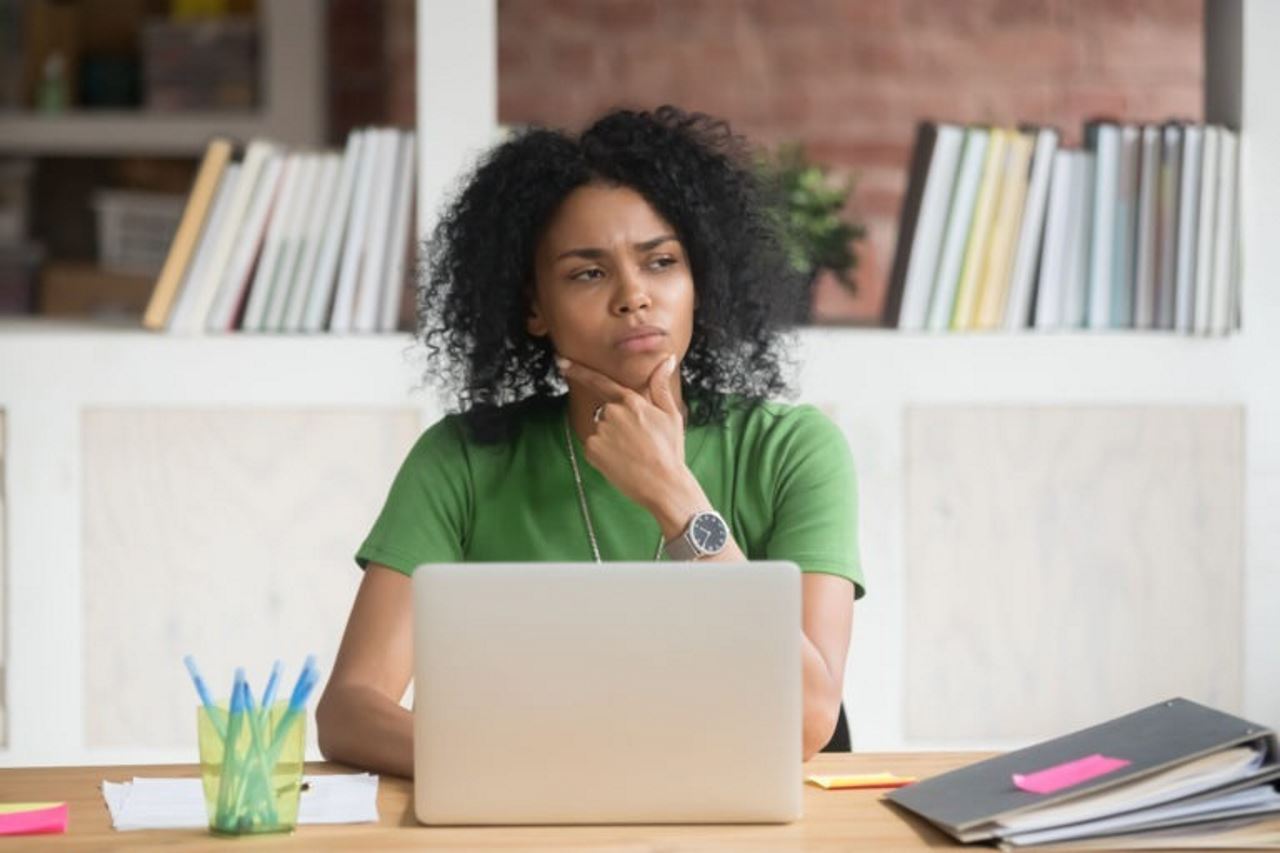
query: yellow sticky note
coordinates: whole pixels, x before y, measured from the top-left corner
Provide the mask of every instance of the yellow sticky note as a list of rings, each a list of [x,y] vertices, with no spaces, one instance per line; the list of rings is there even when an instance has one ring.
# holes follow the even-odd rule
[[[826,789],[885,788],[894,788],[903,786],[917,781],[917,777],[901,776],[886,772],[870,774],[838,775],[810,775],[805,779]]]
[[[63,802],[27,802],[25,803],[0,803],[0,814],[9,814],[53,808],[63,805]]]

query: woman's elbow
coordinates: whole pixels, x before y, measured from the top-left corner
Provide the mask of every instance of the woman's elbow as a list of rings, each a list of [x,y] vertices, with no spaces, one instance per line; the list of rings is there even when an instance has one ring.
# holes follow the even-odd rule
[[[341,726],[338,721],[341,700],[332,689],[326,689],[316,707],[315,718],[317,740],[320,751],[326,761],[339,761],[341,749],[338,736]]]
[[[803,759],[807,761],[820,751],[829,742],[835,731],[837,725],[841,703],[841,697],[837,691],[823,691],[821,695],[806,696],[804,711],[803,752]]]

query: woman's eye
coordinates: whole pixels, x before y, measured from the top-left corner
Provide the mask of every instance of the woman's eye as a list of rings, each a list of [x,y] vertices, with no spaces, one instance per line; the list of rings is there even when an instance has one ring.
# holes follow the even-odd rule
[[[650,268],[657,270],[666,268],[675,265],[677,262],[675,258],[671,256],[661,256],[653,259],[650,263]]]
[[[569,277],[573,280],[580,281],[595,280],[604,276],[603,270],[596,268],[590,268],[574,273]]]

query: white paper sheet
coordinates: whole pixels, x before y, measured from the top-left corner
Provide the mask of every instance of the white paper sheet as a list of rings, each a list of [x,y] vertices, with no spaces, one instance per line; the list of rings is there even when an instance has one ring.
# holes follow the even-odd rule
[[[162,778],[134,777],[132,781],[117,783],[103,780],[102,791],[116,830],[187,828],[202,828],[208,825],[201,780],[197,778]],[[378,776],[363,774],[308,775],[303,779],[310,786],[300,794],[298,824],[328,824],[374,822],[378,821],[377,804]]]

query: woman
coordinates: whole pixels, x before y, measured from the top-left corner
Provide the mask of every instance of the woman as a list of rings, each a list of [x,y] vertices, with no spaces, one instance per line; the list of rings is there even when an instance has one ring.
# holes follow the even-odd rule
[[[412,675],[410,574],[425,562],[789,558],[803,569],[804,758],[824,747],[837,724],[854,599],[863,593],[856,534],[856,491],[850,454],[839,430],[814,407],[773,404],[764,399],[783,390],[780,334],[798,291],[740,141],[720,122],[666,107],[651,113],[620,111],[605,116],[576,138],[548,130],[529,130],[489,152],[435,230],[419,302],[420,331],[432,370],[456,391],[460,412],[432,425],[412,448],[356,561],[366,570],[317,717],[320,747],[329,759],[405,776],[412,775],[412,715],[398,704]]]

